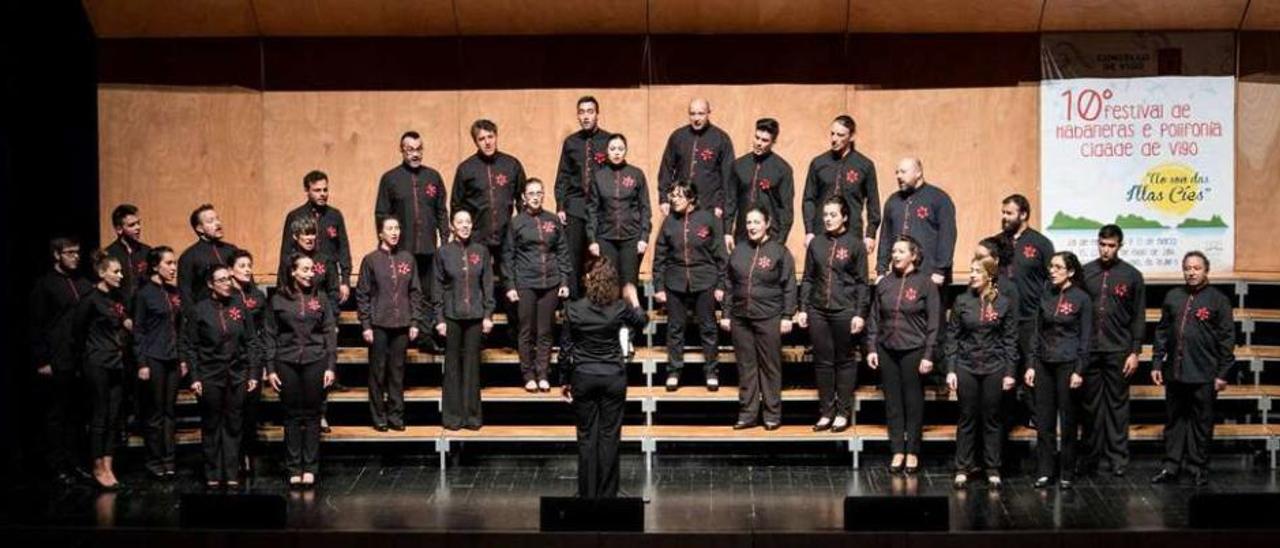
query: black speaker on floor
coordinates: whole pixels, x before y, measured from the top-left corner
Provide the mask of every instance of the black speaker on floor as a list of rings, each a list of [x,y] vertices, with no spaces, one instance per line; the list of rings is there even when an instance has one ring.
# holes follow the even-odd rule
[[[596,499],[591,499],[572,497],[541,497],[540,522],[542,531],[558,532],[571,531],[603,531],[644,532],[644,504],[642,499],[637,497],[627,497]]]
[[[286,524],[286,501],[282,496],[263,494],[185,494],[180,498],[179,521],[181,528],[212,529],[283,529]]]
[[[849,496],[844,499],[844,527],[846,531],[949,531],[949,502],[945,496]]]
[[[1190,527],[1200,529],[1274,529],[1278,528],[1276,520],[1280,513],[1280,493],[1199,493],[1190,497],[1188,510]]]

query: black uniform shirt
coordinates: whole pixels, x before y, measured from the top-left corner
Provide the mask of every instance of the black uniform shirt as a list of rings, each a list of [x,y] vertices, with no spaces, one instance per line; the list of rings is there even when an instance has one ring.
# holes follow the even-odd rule
[[[435,282],[432,286],[431,317],[434,322],[441,322],[447,318],[451,320],[476,320],[490,318],[495,308],[493,292],[493,265],[487,246],[473,242],[464,243],[456,240],[445,244],[436,255],[434,272]]]
[[[771,239],[760,242],[748,240],[736,246],[730,257],[725,278],[726,287],[723,308],[735,317],[750,319],[766,319],[770,318],[789,319],[796,313],[797,305],[795,263],[790,251],[783,245]]]
[[[850,207],[849,231],[862,237],[874,237],[880,225],[880,202],[875,167],[870,159],[851,148],[842,158],[829,150],[813,158],[809,166],[803,192],[803,220],[806,234],[816,234],[822,231],[822,204],[832,196],[843,196]],[[865,209],[867,219],[865,231],[862,218]]]
[[[806,251],[806,263],[800,289],[801,306],[810,313],[817,309],[828,311],[852,311],[854,316],[867,318],[870,296],[870,289],[867,282],[867,257],[865,246],[860,237],[849,230],[835,236],[825,232],[816,236]]]
[[[1145,325],[1145,283],[1142,273],[1125,261],[1117,259],[1108,265],[1099,260],[1092,261],[1083,267],[1085,283],[1085,288],[1092,298],[1095,308],[1092,352],[1111,352],[1140,353]]]
[[[459,165],[452,185],[451,212],[465,207],[473,214],[473,240],[488,246],[495,246],[500,244],[517,203],[517,198],[523,189],[526,177],[522,164],[514,156],[496,150],[493,156],[485,156],[478,152],[465,160]]]
[[[358,317],[363,331],[375,327],[392,329],[418,326],[421,330],[426,319],[420,280],[417,274],[416,264],[412,255],[405,251],[388,252],[380,247],[369,253],[362,259],[356,295]]]
[[[956,298],[949,318],[945,346],[947,372],[955,372],[962,369],[976,375],[1000,374],[1013,377],[1019,354],[1017,343],[1018,310],[1016,299],[999,291],[994,301],[986,302],[972,291],[967,290]]]
[[[747,210],[758,203],[768,207],[773,220],[767,232],[771,238],[786,241],[793,223],[794,213],[794,184],[792,167],[780,156],[771,152],[760,157],[751,152],[733,161],[726,188],[724,219],[725,232],[732,234],[739,240],[747,239],[745,224]]]
[[[598,239],[620,240],[639,239],[647,240],[651,229],[651,214],[650,199],[644,174],[637,168],[629,164],[619,166],[610,164],[595,173],[595,186],[593,199],[587,202],[587,239],[592,242]]]
[[[399,247],[414,255],[429,255],[435,252],[437,241],[445,241],[449,230],[446,191],[440,173],[432,168],[424,166],[414,169],[403,163],[384,174],[380,179],[375,207],[375,228],[378,220],[393,215],[400,221],[401,231]]]
[[[723,275],[727,259],[720,224],[711,211],[697,209],[690,213],[680,214],[673,211],[664,221],[657,237],[653,268],[654,291],[672,290],[686,293],[704,291],[721,285],[720,280]]]
[[[1051,286],[1041,291],[1038,310],[1036,328],[1037,336],[1031,347],[1031,363],[1069,363],[1076,373],[1082,374],[1088,359],[1093,318],[1093,304],[1087,292],[1081,288],[1073,285],[1064,291]]]
[[[867,337],[868,352],[878,352],[877,344],[891,350],[903,351],[924,348],[924,359],[933,359],[941,320],[941,306],[938,288],[930,279],[928,273],[915,269],[905,276],[893,269],[874,286]]]
[[[1161,318],[1157,326],[1153,357],[1153,369],[1165,371],[1166,379],[1186,383],[1208,383],[1218,379],[1226,379],[1235,362],[1234,351],[1234,321],[1231,301],[1220,291],[1210,286],[1193,289],[1182,286],[1170,290],[1163,303]]]
[[[882,275],[889,270],[892,244],[899,236],[909,235],[919,243],[923,260],[921,268],[925,272],[947,276],[951,273],[956,239],[956,220],[954,203],[946,192],[935,186],[926,183],[909,193],[894,192],[885,203],[882,227],[878,247],[877,273]]]
[[[686,125],[673,131],[668,140],[661,160],[658,177],[659,203],[667,203],[669,190],[677,180],[690,181],[697,190],[700,205],[706,209],[725,208],[725,187],[735,156],[732,141],[723,130],[709,123],[700,131],[695,131],[691,125]]]
[[[581,130],[569,135],[563,142],[554,189],[557,211],[586,221],[586,201],[591,198],[591,192],[594,187],[594,172],[605,165],[607,161],[607,144],[612,134],[597,127],[596,130],[589,132]]]

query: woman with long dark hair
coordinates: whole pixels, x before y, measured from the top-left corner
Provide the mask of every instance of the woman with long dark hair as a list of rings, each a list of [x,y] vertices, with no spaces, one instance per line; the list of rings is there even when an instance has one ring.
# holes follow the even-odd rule
[[[918,243],[909,236],[903,235],[896,240],[891,250],[891,270],[875,284],[867,337],[868,366],[881,371],[892,457],[889,471],[912,474],[917,471],[923,428],[924,399],[921,378],[932,371],[934,353],[941,321],[941,303],[937,286],[920,267],[923,258]]]
[[[285,433],[286,465],[289,486],[310,486],[316,482],[320,436],[320,415],[327,388],[334,382],[336,362],[336,317],[330,301],[316,285],[313,259],[300,253],[295,253],[289,257],[289,280],[271,297],[265,320],[264,340],[269,381],[278,392],[285,409]]]
[[[138,379],[146,385],[146,392],[149,396],[149,415],[147,420],[146,441],[148,456],[146,468],[155,477],[173,476],[175,472],[176,398],[181,378],[187,374],[187,364],[179,359],[177,343],[183,317],[180,294],[177,284],[177,258],[173,249],[167,246],[157,246],[147,252],[147,275],[135,294],[132,313],[134,329],[134,352],[138,362]]]
[[[480,374],[481,337],[492,329],[492,316],[495,306],[493,295],[493,266],[488,245],[472,241],[472,215],[467,209],[455,209],[451,216],[453,238],[441,246],[436,255],[431,293],[432,318],[436,321],[436,331],[446,340],[442,390],[442,423],[444,428],[454,431],[464,427],[475,430],[482,426]]]
[[[636,330],[643,328],[647,322],[647,315],[640,306],[635,285],[627,284],[619,291],[618,275],[608,259],[598,258],[589,262],[587,271],[583,279],[585,296],[566,305],[566,321],[572,346],[573,358],[561,362],[566,369],[568,382],[562,387],[563,397],[572,403],[576,417],[579,455],[578,495],[587,499],[617,496],[619,478],[618,448],[620,441],[627,386],[626,370],[619,340],[619,331],[625,327]]]
[[[968,478],[980,469],[976,456],[979,437],[982,441],[982,468],[986,472],[989,485],[996,487],[1002,484],[1000,474],[1003,427],[999,413],[1003,395],[1015,386],[1015,367],[1019,356],[1017,346],[1018,299],[1005,293],[997,286],[998,262],[990,256],[971,261],[969,288],[955,300],[948,323],[946,342],[947,387],[959,398],[960,414],[957,426],[955,487],[967,486]]]
[[[746,215],[747,241],[736,247],[730,257],[725,278],[726,287],[724,304],[725,316],[721,321],[721,328],[730,330],[737,359],[740,384],[738,417],[733,429],[746,429],[758,426],[762,414],[764,429],[772,431],[781,427],[781,336],[790,332],[796,308],[796,287],[794,259],[784,244],[773,239],[768,234],[772,214],[761,205],[750,207]]]
[[[682,180],[674,184],[669,193],[670,214],[664,219],[657,237],[653,268],[654,300],[666,305],[668,320],[667,348],[668,352],[667,378],[665,385],[667,391],[677,391],[683,364],[686,325],[692,310],[697,322],[703,354],[705,382],[708,390],[715,391],[719,388],[717,330],[715,314],[716,303],[724,298],[721,280],[727,261],[721,234],[721,221],[710,211],[697,208],[697,188]]]
[[[508,301],[515,304],[519,325],[517,341],[525,390],[529,392],[549,392],[551,387],[547,379],[551,352],[554,314],[560,299],[568,297],[572,272],[567,244],[565,228],[556,215],[543,209],[545,194],[543,182],[536,178],[529,178],[521,192],[522,206],[508,225],[503,251],[506,256],[501,265],[507,287],[505,295]]]
[[[813,239],[807,249],[804,275],[800,288],[801,312],[797,313],[796,320],[800,327],[810,329],[814,368],[819,394],[819,419],[813,427],[814,431],[844,432],[850,426],[857,371],[854,336],[862,334],[868,313],[869,289],[867,282],[867,257],[861,236],[848,231],[850,210],[847,202],[841,196],[833,196],[824,202],[822,214],[824,232]]]
[[[1037,443],[1037,488],[1047,488],[1057,474],[1061,489],[1069,489],[1073,486],[1076,452],[1080,437],[1078,417],[1080,413],[1079,389],[1083,384],[1083,371],[1088,362],[1093,310],[1092,301],[1084,286],[1082,266],[1074,253],[1065,251],[1052,254],[1049,269],[1049,285],[1041,295],[1035,319],[1035,332],[1029,361],[1032,366],[1025,372],[1025,381],[1035,392]],[[1057,450],[1059,429],[1062,437],[1061,454]]]
[[[184,319],[182,335],[179,340],[179,354],[191,366],[193,382],[190,387],[199,399],[202,413],[202,443],[205,459],[205,480],[208,487],[237,487],[241,448],[243,402],[247,394],[256,390],[260,376],[260,349],[250,314],[233,297],[234,289],[230,267],[218,264],[207,271],[206,281],[210,297],[195,304]]]
[[[92,261],[96,282],[93,288],[78,305],[74,323],[76,335],[74,339],[82,359],[84,375],[90,389],[89,451],[93,461],[93,477],[98,487],[105,490],[119,489],[120,484],[114,473],[113,459],[119,434],[119,416],[123,397],[124,379],[124,353],[131,322],[127,316],[120,290],[123,278],[123,270],[119,260],[102,251],[96,251]]]

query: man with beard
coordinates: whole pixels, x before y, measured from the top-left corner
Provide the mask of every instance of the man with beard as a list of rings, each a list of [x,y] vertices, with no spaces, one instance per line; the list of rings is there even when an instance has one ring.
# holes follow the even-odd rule
[[[778,122],[771,118],[761,118],[756,123],[751,152],[739,158],[733,162],[725,190],[724,235],[725,249],[731,252],[736,242],[746,238],[745,218],[747,210],[755,203],[760,203],[770,208],[776,222],[770,225],[769,236],[777,241],[786,242],[793,222],[793,204],[794,188],[792,168],[782,157],[772,152],[780,130]]]
[[[453,182],[451,198],[451,211],[455,212],[464,209],[472,213],[474,230],[470,241],[487,246],[494,263],[492,272],[501,273],[502,249],[507,227],[515,210],[517,196],[526,178],[522,164],[514,157],[498,150],[497,127],[491,120],[482,119],[474,122],[470,130],[477,152],[459,165]],[[502,283],[499,277],[495,282]]]
[[[883,224],[879,236],[880,242],[876,269],[877,275],[883,275],[889,270],[891,244],[901,235],[910,235],[918,242],[923,258],[921,270],[928,273],[934,284],[945,287],[952,279],[952,261],[956,240],[956,223],[954,203],[946,192],[927,182],[924,176],[922,163],[917,157],[901,159],[895,171],[899,190],[890,196],[884,205]]]
[[[1018,347],[1020,356],[1016,379],[1024,379],[1025,370],[1030,366],[1028,360],[1035,335],[1035,320],[1041,297],[1048,279],[1049,266],[1054,250],[1052,242],[1042,234],[1028,226],[1031,209],[1028,199],[1020,194],[1012,194],[1002,201],[1001,215],[1002,237],[1008,242],[1013,251],[1013,259],[1009,265],[1001,265],[1017,289],[1019,298],[1018,311]],[[1021,382],[1016,397],[1022,404],[1005,414],[1009,429],[1018,424],[1027,424],[1035,415],[1034,391]],[[1014,462],[1013,458],[1005,458],[1004,463]]]
[[[414,257],[420,290],[417,295],[424,301],[417,307],[424,310],[427,305],[424,295],[429,294],[433,276],[434,256],[438,243],[447,239],[449,229],[446,193],[443,181],[438,171],[423,164],[423,140],[417,131],[408,131],[401,135],[400,144],[402,163],[384,174],[380,179],[375,210],[375,226],[382,226],[381,220],[392,216],[401,221],[402,229],[397,249],[410,253]],[[436,350],[432,337],[421,337],[421,344],[428,350]]]
[[[822,205],[832,196],[842,196],[850,207],[849,230],[856,234],[861,234],[869,255],[875,251],[875,236],[880,225],[880,201],[875,167],[872,161],[855,149],[856,122],[849,114],[835,117],[830,127],[830,149],[814,158],[809,165],[803,192],[802,212],[805,229],[805,247],[809,245],[815,234],[823,228]],[[866,225],[863,224],[863,211],[866,211]]]
[[[703,208],[713,212],[717,219],[724,219],[726,193],[725,188],[735,156],[732,142],[727,133],[712,124],[710,119],[711,107],[706,99],[698,98],[691,101],[688,108],[689,124],[675,130],[668,139],[658,172],[658,194],[663,217],[669,214],[668,196],[674,183],[682,180],[690,182],[696,189]]]
[[[209,288],[207,284],[208,272],[213,266],[224,266],[237,248],[233,245],[224,241],[223,225],[213,205],[203,203],[190,214],[189,222],[198,239],[182,253],[179,259],[179,287],[184,311],[194,306],[209,296]]]
[[[572,298],[580,297],[580,281],[588,241],[586,233],[586,204],[594,184],[593,178],[595,170],[603,167],[607,160],[607,144],[611,134],[598,126],[599,103],[593,96],[583,96],[577,100],[577,118],[581,129],[565,138],[560,156],[554,190],[558,219],[566,228],[566,244],[573,274],[568,282]]]
[[[307,173],[302,180],[307,202],[290,212],[286,217],[282,233],[279,271],[288,272],[286,261],[292,254],[299,251],[291,232],[294,221],[299,218],[308,217],[314,220],[318,230],[317,245],[319,252],[333,260],[340,269],[333,274],[339,282],[336,305],[347,301],[350,295],[350,277],[352,273],[352,262],[348,236],[343,215],[338,209],[329,205],[329,177],[322,171],[314,170]],[[287,281],[286,276],[277,280],[278,285],[284,285]]]

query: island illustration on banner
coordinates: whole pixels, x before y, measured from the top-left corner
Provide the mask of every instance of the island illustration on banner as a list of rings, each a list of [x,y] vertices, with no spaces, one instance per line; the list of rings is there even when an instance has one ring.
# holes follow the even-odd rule
[[[1059,80],[1042,82],[1041,137],[1041,201],[1039,214],[1042,230],[1058,250],[1074,251],[1084,263],[1097,257],[1097,232],[1103,225],[1116,224],[1125,231],[1121,257],[1147,273],[1175,274],[1181,272],[1181,258],[1187,251],[1200,250],[1210,258],[1216,271],[1230,270],[1234,265],[1234,81],[1212,77]],[[1070,111],[1062,108],[1068,98],[1075,100]],[[1096,98],[1099,107],[1080,98]],[[1153,112],[1147,119],[1132,113]],[[1183,116],[1175,119],[1169,114],[1175,110]]]

